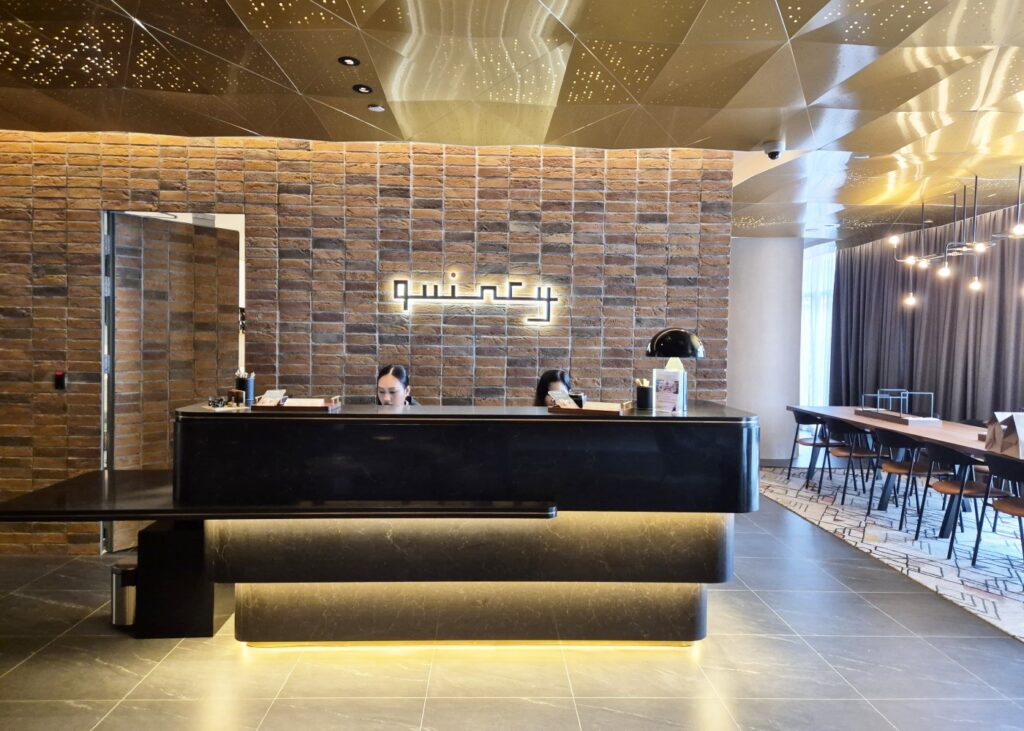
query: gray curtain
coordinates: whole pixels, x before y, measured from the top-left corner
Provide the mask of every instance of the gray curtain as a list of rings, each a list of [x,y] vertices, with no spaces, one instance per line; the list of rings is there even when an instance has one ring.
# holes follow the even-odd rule
[[[885,387],[935,392],[935,407],[941,418],[960,421],[987,419],[993,410],[1024,410],[1024,240],[1005,240],[979,257],[957,257],[949,260],[954,274],[946,280],[937,276],[938,261],[925,271],[894,262],[893,247],[882,241],[838,251],[834,297],[830,398],[832,405],[859,405],[861,395]],[[945,243],[956,238],[951,224],[920,233],[905,235],[899,249],[900,254],[943,251]],[[1012,209],[979,215],[977,238],[986,241],[992,232],[1005,233],[1015,220]],[[985,288],[977,294],[966,289],[974,273],[975,259]],[[904,306],[903,299],[912,286],[918,301],[915,307]]]

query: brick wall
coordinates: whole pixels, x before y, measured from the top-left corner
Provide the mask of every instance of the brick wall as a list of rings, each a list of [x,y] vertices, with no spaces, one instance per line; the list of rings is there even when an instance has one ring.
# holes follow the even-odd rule
[[[333,143],[265,138],[183,138],[119,133],[51,134],[0,131],[0,490],[4,498],[97,466],[99,438],[99,236],[101,209],[244,213],[246,217],[248,365],[256,370],[258,391],[277,383],[294,393],[343,394],[349,403],[372,399],[374,369],[386,361],[412,364],[416,398],[427,403],[526,403],[539,370],[568,366],[581,386],[594,397],[627,397],[631,380],[657,364],[640,355],[649,335],[667,324],[696,328],[709,348],[694,381],[696,396],[724,400],[732,160],[728,152],[674,149],[612,151],[547,147],[466,147],[417,144]],[[520,311],[428,306],[408,318],[383,290],[392,277],[410,273],[417,282],[437,282],[453,270],[466,286],[513,276],[553,284],[562,300],[550,327],[525,326]],[[0,534],[0,550],[95,551],[96,529],[91,523],[50,526],[17,525]],[[68,392],[52,390],[52,369],[65,367],[71,376]]]

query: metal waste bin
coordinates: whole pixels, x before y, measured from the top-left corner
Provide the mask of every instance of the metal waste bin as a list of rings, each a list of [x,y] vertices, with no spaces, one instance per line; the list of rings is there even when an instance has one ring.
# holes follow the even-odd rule
[[[113,626],[131,626],[135,620],[137,568],[136,564],[116,564],[111,567],[111,621]]]

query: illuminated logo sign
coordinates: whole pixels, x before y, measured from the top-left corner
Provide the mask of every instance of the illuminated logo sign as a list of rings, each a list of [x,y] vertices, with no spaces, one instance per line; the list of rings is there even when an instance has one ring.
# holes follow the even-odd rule
[[[453,283],[446,289],[442,289],[442,285],[436,284],[431,285],[421,284],[417,293],[415,284],[406,279],[400,279],[393,282],[393,299],[402,302],[403,310],[409,311],[412,303],[465,304],[502,304],[510,306],[530,305],[538,308],[538,316],[525,318],[527,323],[550,323],[552,318],[552,304],[558,301],[558,297],[554,296],[551,287],[536,286],[534,295],[517,294],[516,290],[525,286],[523,282],[509,281],[502,285],[478,285],[476,293],[466,294],[458,293],[457,285]],[[451,273],[452,279],[456,277],[456,273]]]

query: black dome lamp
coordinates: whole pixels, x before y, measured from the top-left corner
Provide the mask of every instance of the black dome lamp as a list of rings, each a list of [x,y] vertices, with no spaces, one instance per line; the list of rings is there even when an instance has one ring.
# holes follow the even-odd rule
[[[694,333],[686,330],[675,328],[668,328],[659,332],[652,337],[646,349],[646,356],[670,358],[665,369],[672,370],[684,370],[680,358],[705,358],[705,348],[699,337]]]

